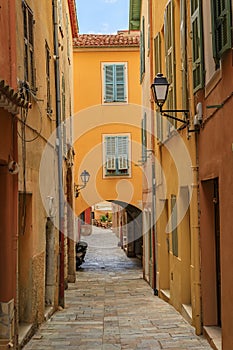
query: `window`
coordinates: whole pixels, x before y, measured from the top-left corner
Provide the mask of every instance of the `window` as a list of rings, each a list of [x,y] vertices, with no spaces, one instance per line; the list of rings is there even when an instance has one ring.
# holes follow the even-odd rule
[[[156,137],[158,142],[162,142],[163,140],[163,117],[162,117],[160,112],[157,109],[156,114]]]
[[[62,37],[62,39],[64,35],[63,30],[63,7],[62,0],[58,0],[57,4],[58,8],[58,19],[59,29]]]
[[[176,79],[175,74],[175,44],[174,31],[175,33],[174,26],[174,16],[173,1],[171,0],[168,4],[165,10],[164,27],[165,49],[166,76],[169,83],[170,83],[167,100],[167,109],[171,110],[176,108],[176,104],[175,83]],[[176,127],[176,121],[168,118],[168,136],[172,128],[172,127]]]
[[[34,53],[33,32],[33,28],[34,24],[33,15],[32,11],[24,1],[23,0],[22,7],[23,5],[23,10],[24,32],[24,77],[25,81],[29,83],[31,89],[35,91],[35,78],[34,57]]]
[[[51,59],[49,47],[46,41],[45,46],[46,64],[46,81],[47,99],[47,115],[50,116],[52,112],[51,107],[51,97],[50,80],[50,61]]]
[[[178,258],[178,241],[177,224],[177,202],[176,197],[175,195],[171,195],[171,215],[172,233],[172,249],[173,255],[177,256]]]
[[[232,28],[231,19],[232,13],[231,4],[231,0],[211,0],[212,12],[212,32],[213,52],[213,56],[218,66],[220,59],[224,53],[226,51],[230,48],[232,43],[231,32]]]
[[[150,24],[151,16],[151,8],[150,3],[148,0],[147,7],[147,15],[148,23],[147,36],[148,34],[147,39],[147,55],[149,58],[151,46],[150,37],[151,39],[151,22]]]
[[[203,39],[202,16],[202,8],[200,0],[191,0],[191,20],[192,42],[192,59],[193,67],[192,65],[193,77],[193,86],[194,92],[203,87],[204,83],[204,69],[203,46]]]
[[[161,40],[160,33],[158,32],[154,39],[154,60],[155,76],[157,73],[161,73]]]
[[[63,153],[66,158],[67,152],[66,134],[66,94],[65,79],[64,72],[62,75],[62,106],[61,110],[62,114],[61,113],[62,119],[62,128],[63,146]]]
[[[142,161],[143,163],[147,161],[147,116],[145,112],[144,115],[144,116],[141,122],[142,126],[141,127],[141,131],[142,153]]]
[[[68,60],[69,64],[71,64],[70,51],[70,45],[69,30],[69,16],[66,12],[66,32],[67,48],[67,52]]]
[[[154,63],[155,75],[161,72],[161,40],[160,33],[158,32],[154,39]],[[163,138],[163,120],[161,115],[157,107],[156,114],[156,136],[158,141],[161,142]]]
[[[142,19],[140,35],[140,83],[142,83],[144,72],[145,74],[145,20],[143,16]]]
[[[104,143],[104,176],[126,176],[130,175],[130,171],[129,142],[129,134],[121,134],[119,135],[104,135],[103,139]]]
[[[111,103],[118,102],[122,103],[127,102],[127,64],[125,63],[103,63],[102,67],[103,71],[103,102],[106,103]]]

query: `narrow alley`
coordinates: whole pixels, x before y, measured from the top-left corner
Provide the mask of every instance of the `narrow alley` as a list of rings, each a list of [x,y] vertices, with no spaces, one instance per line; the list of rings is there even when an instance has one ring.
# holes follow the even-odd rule
[[[70,284],[66,294],[66,306],[64,310],[56,312],[49,321],[43,324],[34,336],[24,348],[26,350],[63,349],[74,350],[79,349],[85,350],[144,349],[148,350],[167,349],[187,349],[204,350],[211,349],[206,340],[202,337],[196,336],[194,330],[174,308],[154,295],[149,285],[143,280],[141,267],[138,259],[127,258],[122,249],[118,247],[118,240],[110,229],[95,228],[93,234],[85,239],[88,243],[88,252],[84,263],[77,273],[77,280],[75,284]]]

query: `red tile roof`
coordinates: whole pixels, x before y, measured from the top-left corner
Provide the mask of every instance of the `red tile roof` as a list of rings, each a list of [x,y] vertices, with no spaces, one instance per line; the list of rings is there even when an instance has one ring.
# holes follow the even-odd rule
[[[114,35],[84,34],[80,34],[76,37],[73,40],[73,46],[76,47],[83,47],[87,48],[98,47],[107,47],[105,48],[112,47],[139,47],[140,43],[140,38],[139,33],[140,32],[136,31],[132,34],[126,34],[129,32],[119,32],[118,34]]]

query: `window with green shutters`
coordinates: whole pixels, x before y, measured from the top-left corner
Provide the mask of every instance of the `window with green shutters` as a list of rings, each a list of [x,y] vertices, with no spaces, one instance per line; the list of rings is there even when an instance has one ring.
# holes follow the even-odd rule
[[[140,35],[140,83],[142,83],[143,78],[145,71],[145,20],[143,16],[142,19]]]
[[[175,82],[176,84],[175,63],[175,39],[174,35],[175,31],[174,24],[174,13],[173,2],[172,0],[168,2],[165,10],[164,23],[164,28],[165,50],[166,76],[169,83],[170,83],[167,100],[167,109],[176,109],[176,89]],[[168,119],[169,123],[168,124],[168,134],[170,134],[172,127],[176,127],[176,120]]]
[[[172,234],[172,249],[173,255],[177,256],[178,258],[178,241],[177,224],[177,202],[176,197],[175,195],[171,195],[171,216]]]
[[[36,94],[36,79],[35,72],[34,51],[34,19],[33,12],[25,1],[22,2],[23,17],[24,39],[24,77],[25,81],[29,84],[30,89],[32,89]]]
[[[154,66],[155,76],[157,73],[161,73],[161,40],[160,33],[158,32],[154,39]],[[157,136],[156,134],[157,140],[161,142],[163,138],[163,118],[157,108],[156,113],[156,128]]]
[[[129,135],[104,135],[104,147],[105,169],[105,176],[120,176],[129,175],[130,168],[129,155]]]
[[[145,112],[142,120],[141,123],[141,135],[142,151],[142,162],[146,162],[147,158],[147,115]]]
[[[163,140],[163,117],[162,117],[160,112],[158,111],[160,110],[156,110],[156,134],[157,132],[156,137],[158,142],[162,142]]]
[[[63,141],[63,155],[66,156],[67,152],[67,148],[66,131],[66,91],[65,80],[65,76],[63,72],[62,77],[62,90],[61,109],[62,115],[61,113],[62,119],[62,130],[61,130]]]
[[[203,44],[203,34],[202,21],[203,23],[202,16],[202,7],[201,0],[191,0],[191,21],[192,43],[192,61],[193,83],[193,88],[195,92],[204,86],[204,65]]]
[[[226,51],[232,47],[232,36],[231,32],[232,28],[232,15],[231,0],[211,0],[212,12],[212,32],[213,52],[213,56],[218,66],[219,61],[224,53]]]
[[[127,67],[126,63],[114,63],[116,64],[108,63],[104,63],[103,66],[103,94],[104,98],[103,102],[105,103],[120,102],[122,103],[127,102]]]
[[[161,73],[161,40],[160,33],[158,32],[154,39],[154,62],[155,76],[157,73]]]

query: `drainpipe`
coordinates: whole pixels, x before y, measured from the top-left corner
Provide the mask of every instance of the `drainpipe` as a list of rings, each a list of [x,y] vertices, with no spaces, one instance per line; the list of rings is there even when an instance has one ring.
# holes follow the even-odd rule
[[[64,232],[63,234],[64,226],[64,209],[63,186],[63,169],[62,146],[62,140],[61,127],[62,129],[61,120],[61,100],[60,77],[59,50],[58,31],[58,17],[57,15],[58,11],[57,0],[53,0],[53,14],[54,36],[54,49],[55,77],[56,99],[56,130],[57,134],[56,139],[56,143],[58,155],[58,176],[59,198],[59,305],[64,308]]]
[[[154,102],[152,94],[150,99],[151,115],[151,140],[152,158],[151,162],[152,180],[152,241],[153,247],[152,251],[153,267],[153,285],[154,295],[158,295],[157,284],[157,246],[156,223],[156,189],[155,166],[155,137],[154,132],[155,128],[154,115]],[[149,0],[149,12],[150,34],[150,81],[152,84],[153,80],[153,31],[152,0]]]

